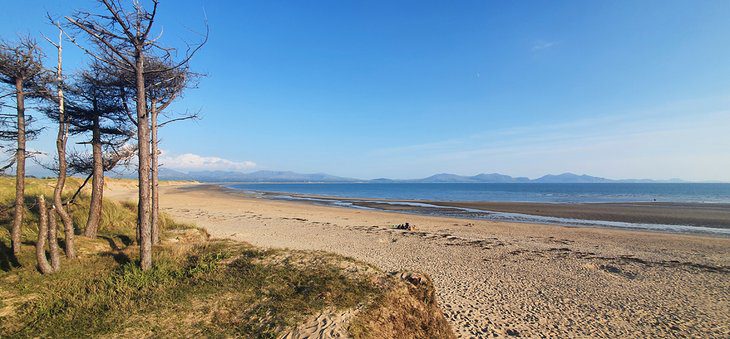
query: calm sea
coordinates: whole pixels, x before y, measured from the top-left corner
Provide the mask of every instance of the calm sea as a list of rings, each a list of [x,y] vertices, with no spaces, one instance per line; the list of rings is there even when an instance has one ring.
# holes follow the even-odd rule
[[[615,183],[587,184],[542,184],[538,183],[520,184],[452,183],[334,183],[314,183],[312,184],[228,184],[227,187],[248,191],[274,192],[357,198],[377,198],[401,200],[464,201],[548,202],[559,203],[605,202],[685,202],[730,203],[730,184],[625,184]]]

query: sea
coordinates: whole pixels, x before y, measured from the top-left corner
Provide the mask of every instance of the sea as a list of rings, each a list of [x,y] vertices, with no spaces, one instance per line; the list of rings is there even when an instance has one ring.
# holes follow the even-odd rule
[[[697,233],[721,236],[730,236],[730,229],[695,225],[672,225],[564,218],[431,205],[429,201],[447,202],[453,201],[566,203],[607,203],[652,202],[730,204],[730,184],[722,183],[565,183],[561,184],[543,183],[517,183],[501,184],[479,183],[229,183],[222,186],[264,196],[271,199],[301,201],[318,204],[368,209],[343,198],[376,199],[387,199],[387,203],[417,207],[417,213],[500,221],[550,224],[581,227],[604,227],[685,233]]]
[[[365,198],[399,200],[464,201],[512,202],[577,203],[646,202],[730,203],[730,183],[564,183],[560,184],[544,183],[359,183],[271,183],[264,184],[247,183],[225,185],[231,188],[248,191],[290,193],[295,194],[353,198]]]

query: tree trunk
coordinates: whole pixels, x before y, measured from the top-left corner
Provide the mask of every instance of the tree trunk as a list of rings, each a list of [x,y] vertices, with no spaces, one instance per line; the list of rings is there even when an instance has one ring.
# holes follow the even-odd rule
[[[11,241],[12,251],[16,258],[19,253],[21,242],[21,227],[25,208],[24,203],[24,195],[25,181],[24,183],[26,153],[25,146],[26,142],[25,133],[24,100],[23,85],[23,79],[19,78],[16,81],[17,123],[17,138],[16,161],[16,191],[15,198],[14,217],[11,232]]]
[[[90,207],[84,235],[90,238],[96,238],[101,217],[103,198],[104,178],[103,155],[101,140],[100,122],[98,115],[93,120],[92,139],[92,151],[93,159],[92,182],[92,189]]]
[[[47,215],[46,208],[45,199],[43,195],[39,195],[38,199],[39,219],[38,236],[36,244],[36,255],[39,269],[41,273],[46,274],[52,273],[53,269],[50,265],[47,259],[45,249],[45,245],[48,235]]]
[[[146,103],[144,71],[144,55],[140,45],[136,50],[135,57],[136,65],[135,69],[136,77],[136,102],[138,137],[138,186],[139,193],[138,204],[138,227],[140,239],[140,269],[145,270],[151,269],[152,264],[152,248],[150,220],[150,148],[149,119],[146,109]]]
[[[58,121],[59,119],[58,133],[56,143],[59,162],[59,170],[57,182],[54,192],[53,204],[55,210],[60,217],[64,225],[65,241],[65,251],[67,258],[71,259],[75,258],[74,237],[74,231],[73,220],[67,212],[62,201],[62,195],[67,175],[66,147],[69,125],[65,114],[62,69],[62,31],[59,30],[58,56],[57,79],[58,83],[59,113]]]
[[[159,191],[158,168],[159,164],[158,159],[157,114],[156,100],[151,100],[151,161],[151,178],[152,184],[151,188],[152,192],[151,213],[152,243],[155,244],[160,244],[159,215]]]
[[[49,245],[49,249],[51,261],[51,265],[53,272],[58,272],[60,269],[60,262],[58,244],[57,233],[57,229],[56,214],[53,208],[40,212],[42,213],[46,212],[48,217],[48,231],[47,233]]]

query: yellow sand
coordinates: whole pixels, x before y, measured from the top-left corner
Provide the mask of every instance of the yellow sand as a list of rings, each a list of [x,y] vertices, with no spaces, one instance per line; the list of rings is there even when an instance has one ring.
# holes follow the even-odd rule
[[[432,217],[319,206],[301,203],[266,200],[233,193],[208,185],[162,187],[161,204],[163,210],[181,221],[192,222],[207,229],[212,236],[249,242],[257,246],[330,251],[368,262],[388,271],[408,269],[425,272],[433,278],[444,312],[457,333],[464,337],[518,334],[522,336],[625,336],[636,337],[679,336],[730,337],[730,239],[597,228],[579,228]],[[110,187],[107,196],[123,199],[134,199],[135,192],[123,187]],[[417,225],[416,231],[393,230],[392,225],[406,222]]]

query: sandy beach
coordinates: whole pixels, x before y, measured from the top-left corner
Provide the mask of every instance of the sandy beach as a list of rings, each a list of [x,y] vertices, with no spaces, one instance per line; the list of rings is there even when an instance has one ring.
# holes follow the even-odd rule
[[[327,251],[349,256],[375,265],[386,271],[405,270],[421,271],[431,276],[437,289],[440,304],[457,334],[463,337],[484,337],[496,335],[516,335],[532,337],[607,336],[657,337],[672,336],[729,337],[730,331],[730,238],[598,228],[584,228],[485,221],[362,210],[262,199],[210,185],[162,186],[161,205],[164,211],[180,221],[192,222],[207,229],[213,237],[244,241],[258,246]],[[120,200],[134,199],[135,192],[127,188],[110,188],[105,195]],[[416,231],[395,230],[392,225],[407,222],[416,225]]]

